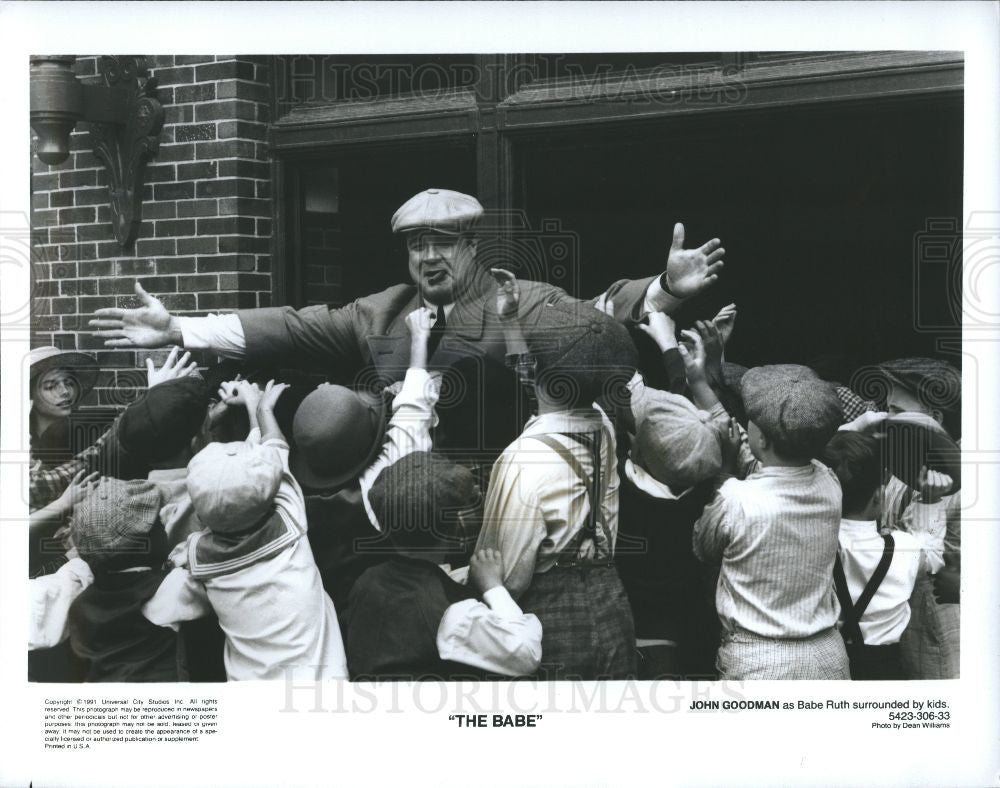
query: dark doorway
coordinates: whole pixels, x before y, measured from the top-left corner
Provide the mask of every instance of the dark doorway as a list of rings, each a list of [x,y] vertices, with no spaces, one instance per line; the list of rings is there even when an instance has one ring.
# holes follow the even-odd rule
[[[823,354],[844,354],[849,367],[909,354],[935,355],[935,336],[915,331],[914,248],[929,219],[962,216],[963,109],[960,101],[906,106],[867,106],[829,110],[794,109],[676,121],[643,131],[616,129],[523,144],[522,159],[527,211],[534,227],[554,218],[578,240],[581,297],[596,295],[617,278],[648,276],[663,269],[674,221],[685,222],[689,247],[718,235],[727,249],[727,266],[720,284],[681,318],[710,317],[719,306],[735,300],[740,311],[729,359],[749,365],[772,362],[805,362]],[[923,314],[934,315],[947,326],[956,293],[924,285],[920,292]]]
[[[291,181],[298,193],[291,200],[300,212],[301,228],[292,231],[290,255],[300,273],[292,297],[292,305],[322,304],[338,306],[391,285],[409,282],[404,243],[390,232],[390,217],[411,196],[429,187],[475,193],[474,152],[471,143],[417,147],[370,149],[294,163]]]

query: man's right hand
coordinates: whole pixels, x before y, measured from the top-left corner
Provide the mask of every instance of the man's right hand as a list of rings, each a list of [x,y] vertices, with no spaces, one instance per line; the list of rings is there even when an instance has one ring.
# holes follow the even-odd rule
[[[95,311],[96,319],[90,320],[89,325],[100,330],[94,332],[96,336],[105,337],[105,346],[117,348],[158,348],[173,344],[182,345],[183,338],[176,321],[157,298],[147,293],[137,281],[134,289],[141,303],[140,307],[130,309],[118,308],[103,308]]]

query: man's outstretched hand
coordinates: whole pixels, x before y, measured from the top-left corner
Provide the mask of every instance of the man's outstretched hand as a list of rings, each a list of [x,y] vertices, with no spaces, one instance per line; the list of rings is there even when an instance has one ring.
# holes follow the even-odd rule
[[[722,259],[725,253],[718,238],[709,241],[696,249],[684,249],[685,232],[683,224],[677,222],[674,227],[673,240],[669,253],[664,277],[667,291],[678,298],[690,297],[711,286],[717,279],[724,265]]]
[[[180,345],[183,341],[179,328],[175,327],[170,314],[159,300],[146,292],[140,284],[136,281],[135,292],[142,305],[133,309],[115,308],[104,308],[96,310],[94,319],[89,322],[90,326],[101,330],[94,331],[96,336],[105,337],[105,346],[125,348],[156,348],[174,344]]]

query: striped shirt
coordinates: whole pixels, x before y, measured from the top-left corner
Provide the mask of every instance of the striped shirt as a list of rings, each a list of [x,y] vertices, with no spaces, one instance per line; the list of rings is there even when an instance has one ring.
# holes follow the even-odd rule
[[[587,489],[566,462],[550,448],[532,436],[547,435],[560,442],[578,461],[590,478],[594,471],[593,455],[566,434],[601,433],[601,455],[604,495],[600,505],[604,528],[597,528],[596,541],[597,558],[611,558],[617,533],[619,501],[619,479],[616,466],[616,447],[613,426],[604,413],[595,408],[548,413],[530,419],[520,437],[507,448],[494,464],[485,503],[484,523],[475,549],[497,548],[503,557],[504,585],[516,599],[530,586],[534,574],[548,571],[555,565],[560,553],[571,547],[586,525],[591,505]]]
[[[834,473],[816,460],[809,465],[796,467],[762,467],[743,480],[729,479],[719,490],[715,499],[704,511],[694,528],[693,545],[695,554],[705,562],[722,562],[716,593],[717,612],[726,632],[744,631],[771,638],[805,638],[835,626],[840,611],[832,581],[841,517],[841,488]]]

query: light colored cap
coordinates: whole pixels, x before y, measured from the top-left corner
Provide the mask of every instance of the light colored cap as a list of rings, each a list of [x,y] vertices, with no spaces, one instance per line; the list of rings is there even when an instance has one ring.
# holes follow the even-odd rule
[[[195,510],[201,522],[214,532],[229,533],[247,530],[269,514],[282,477],[283,467],[279,453],[274,446],[240,442],[210,444],[195,456],[188,465],[187,486]]]
[[[686,397],[647,387],[641,399],[633,402],[636,419],[636,438],[633,450],[633,461],[640,465],[658,481],[669,486],[676,493],[716,475],[721,467],[722,457],[719,433],[708,423],[709,416],[707,412],[697,409]]]
[[[87,354],[74,351],[67,351],[51,346],[44,346],[31,349],[29,356],[30,370],[30,378],[33,382],[43,374],[53,369],[66,369],[74,376],[80,389],[80,397],[95,385],[98,370],[96,360]]]
[[[468,230],[482,215],[484,211],[483,207],[476,198],[459,192],[443,189],[427,189],[406,201],[393,215],[391,225],[393,233],[399,233],[422,229],[453,234],[457,234]]]

